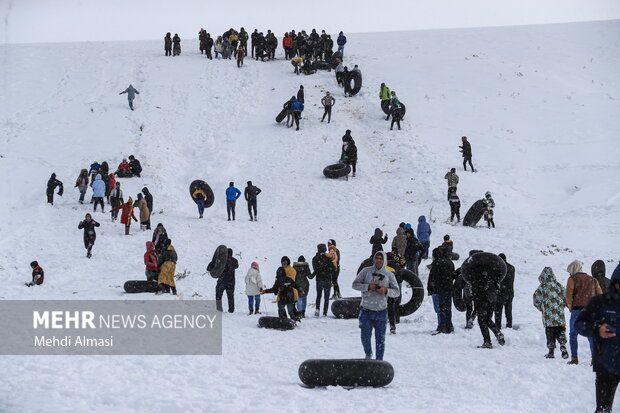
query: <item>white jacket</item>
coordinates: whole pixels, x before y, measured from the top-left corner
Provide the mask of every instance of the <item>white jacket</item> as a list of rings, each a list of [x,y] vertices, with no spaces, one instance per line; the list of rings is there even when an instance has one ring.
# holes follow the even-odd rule
[[[264,286],[259,270],[251,267],[248,271],[245,278],[246,290],[246,295],[251,296],[259,295],[261,290]]]

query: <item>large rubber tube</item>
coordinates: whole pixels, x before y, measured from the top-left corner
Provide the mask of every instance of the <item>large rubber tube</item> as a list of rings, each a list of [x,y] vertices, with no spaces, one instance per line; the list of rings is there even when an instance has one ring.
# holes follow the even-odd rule
[[[275,119],[276,122],[279,123],[286,118],[287,110],[285,109],[283,109],[277,116]]]
[[[152,293],[157,292],[157,286],[158,288],[157,282],[153,281],[141,280],[132,280],[125,282],[124,287],[125,292],[133,294],[134,293]]]
[[[454,306],[458,312],[466,312],[466,300],[464,292],[465,283],[461,275],[459,275],[454,282],[452,289],[452,298]]]
[[[451,260],[456,261],[460,259],[460,255],[457,253],[455,253],[453,252],[450,257]]]
[[[208,184],[204,181],[200,180],[194,180],[190,185],[189,189],[190,195],[195,202],[197,201],[193,198],[193,194],[196,189],[202,189],[205,193],[205,208],[208,208],[212,206],[214,202],[214,194],[212,190]]]
[[[411,297],[408,302],[399,306],[399,315],[402,317],[413,314],[421,305],[424,300],[425,294],[424,286],[418,276],[411,271],[403,268],[399,273],[403,280],[408,283],[411,289]]]
[[[272,317],[268,316],[264,316],[259,318],[258,322],[258,326],[264,328],[280,330],[291,330],[295,328],[295,324],[294,320],[288,318]]]
[[[360,90],[362,86],[362,77],[360,72],[354,71],[350,71],[348,76],[349,77],[344,80],[345,82],[349,82],[349,92],[351,96],[356,95]],[[353,83],[353,86],[351,86],[351,83]]]
[[[463,226],[469,226],[474,227],[478,223],[482,217],[486,208],[486,206],[483,200],[478,200],[473,204],[467,212],[463,219]]]
[[[390,108],[390,100],[382,100],[381,103],[381,107],[385,115],[386,114],[387,115],[391,113]],[[401,120],[403,119],[406,113],[406,107],[404,103],[400,101],[401,109]]]
[[[334,164],[326,166],[323,171],[324,176],[331,179],[340,178],[346,176],[351,172],[351,168],[349,164],[337,163],[339,164]]]
[[[221,245],[216,248],[212,260],[210,264],[213,263],[213,265],[210,271],[208,271],[213,278],[220,278],[225,268],[228,257],[228,249],[226,245]]]
[[[463,263],[461,267],[461,273],[464,280],[468,282],[473,286],[486,286],[489,282],[500,283],[506,275],[507,267],[504,261],[497,255],[487,252],[480,252],[472,255],[466,260]]]
[[[343,386],[347,387],[362,386],[382,387],[388,385],[393,380],[394,374],[394,370],[391,364],[386,361],[380,360],[350,359],[311,359],[303,362],[299,367],[298,374],[301,381],[307,386],[313,387],[318,386]]]
[[[331,308],[332,313],[336,318],[347,319],[358,318],[359,316],[361,300],[361,297],[349,297],[332,301]]]

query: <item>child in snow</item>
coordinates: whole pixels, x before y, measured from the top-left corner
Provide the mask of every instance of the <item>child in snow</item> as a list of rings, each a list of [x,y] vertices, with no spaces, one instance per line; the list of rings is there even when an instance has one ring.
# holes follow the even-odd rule
[[[272,288],[264,290],[260,293],[273,293],[277,295],[278,307],[278,313],[280,318],[287,318],[287,311],[288,309],[288,314],[291,319],[298,321],[298,317],[295,308],[295,304],[298,299],[298,287],[296,283],[296,271],[290,264],[290,259],[284,255],[281,260],[282,266],[277,269],[275,282]]]
[[[79,202],[81,204],[83,204],[84,198],[88,187],[89,181],[88,169],[82,169],[77,179],[74,187],[78,188],[80,193]]]
[[[122,190],[120,188],[122,183],[116,182],[114,188],[110,194],[110,204],[112,207],[112,223],[116,220],[118,216],[118,210],[114,210],[114,208],[118,207],[124,203],[123,194]]]
[[[47,202],[53,205],[53,200],[55,188],[59,186],[58,195],[62,197],[63,191],[63,184],[60,180],[56,179],[56,174],[52,173],[47,183],[47,192],[46,190],[47,198]]]
[[[450,222],[452,222],[455,216],[457,219],[457,223],[460,222],[460,199],[456,193],[457,192],[452,192],[448,194],[448,199],[451,211]]]
[[[31,268],[33,269],[32,274],[32,281],[28,283],[24,284],[29,287],[36,285],[40,285],[43,284],[44,280],[44,271],[39,265],[37,261],[34,261],[30,263]]]
[[[543,323],[547,340],[548,353],[544,356],[547,358],[554,358],[554,350],[556,346],[556,340],[560,345],[562,358],[567,359],[568,355],[566,344],[567,341],[565,332],[566,328],[564,309],[566,306],[566,292],[564,287],[557,281],[551,267],[545,267],[539,277],[540,284],[533,296],[533,305],[542,313]]]
[[[259,264],[255,262],[251,262],[251,267],[248,271],[245,278],[246,292],[247,297],[248,295],[248,301],[249,315],[256,314],[260,314],[260,294],[264,287],[259,269]]]
[[[84,220],[79,222],[78,229],[84,229],[84,245],[87,250],[87,259],[92,257],[91,251],[96,239],[95,227],[99,227],[100,225],[99,223],[92,219],[91,214],[87,213]]]

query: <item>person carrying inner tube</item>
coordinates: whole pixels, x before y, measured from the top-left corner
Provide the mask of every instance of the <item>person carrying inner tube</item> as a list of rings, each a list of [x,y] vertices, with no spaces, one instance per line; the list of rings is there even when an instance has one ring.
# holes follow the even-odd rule
[[[401,129],[400,125],[400,121],[402,118],[402,107],[400,102],[396,95],[395,91],[391,91],[390,112],[392,116],[392,120],[390,130],[393,130],[394,123],[397,123],[398,129],[399,130]],[[387,119],[389,118],[389,114]]]
[[[381,83],[380,89],[380,93],[381,105],[383,111],[387,112],[389,111],[390,99],[391,95],[389,87],[386,86],[385,83]],[[387,121],[389,118],[389,113],[386,118]]]
[[[294,122],[295,122],[297,132],[299,129],[299,121],[301,117],[301,112],[303,111],[304,107],[303,103],[302,103],[295,97],[293,97],[293,99],[291,103],[291,108]]]
[[[345,66],[341,76],[342,76],[343,85],[344,87],[344,96],[347,97],[353,96],[351,94],[350,82],[351,78],[350,71],[349,71],[347,66]]]
[[[340,87],[344,86],[344,80],[343,76],[344,72],[344,66],[342,60],[338,59],[337,60],[338,64],[335,70],[335,74],[337,82],[337,83]]]
[[[387,324],[387,303],[388,297],[397,298],[400,294],[398,284],[393,273],[386,269],[386,265],[387,261],[385,252],[379,251],[373,255],[373,265],[363,268],[357,275],[352,284],[352,288],[362,292],[362,297],[359,318],[359,325],[361,333],[361,339],[365,354],[365,359],[372,359],[372,352],[371,339],[373,328],[375,331],[376,353],[376,360],[383,360],[385,348],[385,336]]]
[[[197,205],[199,214],[199,219],[203,219],[203,214],[205,207],[206,194],[204,190],[200,188],[196,188],[192,194],[193,199]]]

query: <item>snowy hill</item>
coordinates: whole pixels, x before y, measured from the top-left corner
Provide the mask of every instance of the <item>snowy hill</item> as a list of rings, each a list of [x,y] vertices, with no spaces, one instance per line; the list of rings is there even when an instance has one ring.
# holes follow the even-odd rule
[[[185,40],[181,57],[164,57],[161,41],[0,46],[4,76],[0,96],[4,119],[0,126],[0,170],[1,174],[0,275],[4,283],[1,299],[144,299],[123,295],[122,284],[126,279],[142,279],[144,244],[152,235],[133,226],[131,238],[124,236],[122,226],[99,212],[93,216],[101,222],[91,261],[86,259],[78,224],[92,205],[78,205],[79,192],[72,186],[81,168],[105,159],[113,169],[122,158],[134,153],[145,169],[141,179],[120,179],[125,195],[134,197],[145,184],[156,199],[153,226],[162,221],[179,255],[177,272],[190,271],[190,276],[176,283],[182,299],[214,298],[215,281],[203,274],[216,246],[223,243],[234,249],[241,266],[237,272],[236,314],[224,316],[224,355],[208,357],[1,357],[0,366],[8,379],[0,403],[0,411],[137,411],[238,411],[252,407],[256,410],[371,411],[590,411],[594,403],[594,377],[587,365],[567,366],[560,360],[544,360],[544,329],[530,299],[543,266],[551,266],[562,283],[569,261],[605,259],[609,271],[617,265],[617,240],[620,233],[620,150],[616,142],[620,124],[620,21],[591,23],[350,35],[345,51],[347,65],[359,64],[365,81],[361,93],[344,99],[332,73],[296,76],[278,48],[278,61],[262,63],[247,59],[241,70],[231,61],[208,61],[198,51],[197,41]],[[400,221],[415,223],[421,214],[431,218],[433,246],[449,233],[462,257],[472,248],[505,253],[516,269],[514,316],[518,329],[506,331],[507,346],[487,352],[475,348],[481,341],[479,330],[463,330],[464,315],[453,310],[454,335],[430,337],[436,319],[430,300],[399,325],[398,335],[387,337],[386,358],[395,366],[396,376],[389,388],[366,391],[309,390],[298,387],[297,367],[305,358],[362,356],[356,320],[307,319],[290,334],[256,329],[256,317],[247,317],[243,278],[252,261],[258,261],[267,284],[272,284],[281,255],[313,257],[317,244],[335,238],[342,253],[341,287],[344,295],[354,295],[350,285],[360,262],[370,254],[369,237],[378,226],[392,238]],[[489,189],[496,199],[495,230],[450,225],[444,173],[457,166],[462,214]],[[241,189],[249,179],[263,190],[258,200],[259,222],[248,222],[244,202],[238,202],[236,222],[226,222],[224,191],[231,180]],[[321,169],[340,157],[341,136],[350,128],[358,146],[358,175],[346,181],[324,179]],[[390,131],[379,107],[378,90],[384,81],[408,107],[402,131]],[[283,103],[303,84],[307,105],[299,133],[273,122]],[[186,188],[193,179],[205,179],[217,194],[215,204],[200,221]],[[65,183],[65,194],[52,206],[45,204],[45,184],[52,171]],[[463,172],[458,148],[461,135],[469,136],[478,173]],[[34,258],[47,270],[44,288],[24,289]],[[320,99],[327,89],[337,97],[331,124],[321,123]],[[140,91],[132,113],[120,92],[131,83]],[[265,298],[264,313],[277,314],[276,304]],[[170,392],[153,391],[157,383],[170,383]],[[33,381],[41,387],[35,394],[28,389]],[[422,266],[421,278],[426,285],[427,269]],[[315,302],[313,284],[308,302]]]

